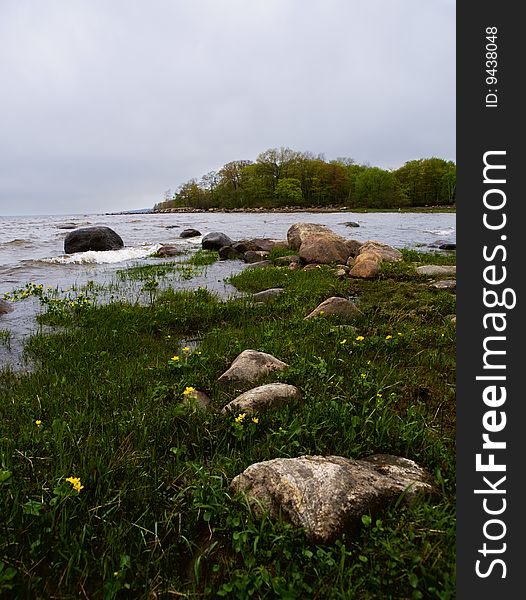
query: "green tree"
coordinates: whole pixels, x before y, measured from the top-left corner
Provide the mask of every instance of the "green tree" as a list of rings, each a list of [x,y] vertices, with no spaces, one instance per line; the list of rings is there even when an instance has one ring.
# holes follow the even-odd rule
[[[355,197],[358,206],[378,208],[383,207],[398,207],[406,203],[399,181],[393,173],[377,167],[371,167],[363,170],[356,178],[355,187]]]
[[[297,178],[283,178],[277,183],[275,191],[275,195],[278,206],[301,206],[303,198],[302,194],[301,183]]]

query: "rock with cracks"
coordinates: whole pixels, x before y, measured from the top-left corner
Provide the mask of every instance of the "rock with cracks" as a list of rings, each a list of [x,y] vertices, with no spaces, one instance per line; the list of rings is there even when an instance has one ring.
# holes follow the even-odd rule
[[[277,409],[290,402],[301,399],[301,393],[299,389],[291,385],[280,383],[271,383],[254,388],[240,395],[225,406],[222,410],[223,413],[234,412],[246,413],[251,414],[270,409]]]
[[[219,377],[218,382],[224,385],[231,386],[241,389],[258,381],[270,373],[282,371],[288,368],[288,365],[270,354],[248,349],[240,353],[228,370]]]
[[[414,501],[419,493],[436,493],[430,475],[413,461],[402,457],[387,455],[375,455],[362,460],[355,460],[337,456],[301,456],[297,458],[280,458],[254,464],[232,480],[233,491],[243,492],[257,514],[261,515],[267,512],[272,519],[276,519],[281,515],[297,527],[303,528],[308,539],[317,543],[330,543],[342,534],[355,532],[360,527],[362,515],[376,515],[393,501],[401,498],[402,502]]]

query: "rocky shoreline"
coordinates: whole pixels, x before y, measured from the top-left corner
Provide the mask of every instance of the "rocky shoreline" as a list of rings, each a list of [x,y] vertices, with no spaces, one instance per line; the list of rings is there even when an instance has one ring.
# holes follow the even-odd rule
[[[302,213],[306,212],[313,213],[364,212],[441,212],[456,212],[456,207],[451,205],[435,206],[406,207],[395,209],[367,209],[352,207],[331,205],[321,207],[317,206],[309,207],[264,207],[226,208],[208,208],[178,207],[153,210],[148,214],[179,213]]]

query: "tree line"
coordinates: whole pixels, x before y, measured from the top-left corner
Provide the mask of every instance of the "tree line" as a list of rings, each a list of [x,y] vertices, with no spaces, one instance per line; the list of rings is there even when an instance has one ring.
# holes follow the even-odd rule
[[[434,157],[409,161],[397,170],[387,170],[365,164],[359,165],[351,158],[340,158],[328,161],[321,155],[281,148],[267,150],[261,153],[255,161],[239,160],[229,162],[217,171],[208,172],[199,179],[193,179],[181,185],[175,193],[166,192],[164,200],[154,206],[154,210],[182,207],[209,209],[258,208],[344,206],[350,208],[391,208],[448,205],[454,204],[456,199],[456,166],[454,162]]]

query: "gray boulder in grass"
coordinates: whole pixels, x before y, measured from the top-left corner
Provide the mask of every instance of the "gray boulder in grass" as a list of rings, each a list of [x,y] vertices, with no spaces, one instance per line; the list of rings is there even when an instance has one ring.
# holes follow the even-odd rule
[[[249,390],[237,397],[225,406],[222,410],[224,414],[230,412],[242,412],[251,414],[271,409],[278,409],[290,402],[301,399],[301,393],[299,389],[292,385],[281,383],[270,383]]]
[[[237,358],[233,361],[229,369],[219,377],[218,382],[227,386],[231,385],[237,387],[242,387],[248,384],[252,384],[261,379],[270,373],[285,370],[289,365],[267,353],[248,349],[240,353]]]
[[[302,456],[295,458],[280,458],[253,464],[232,480],[231,487],[235,492],[242,492],[252,506],[255,513],[261,515],[267,512],[272,519],[276,519],[281,515],[294,525],[303,528],[307,538],[313,542],[325,544],[332,542],[343,533],[353,533],[360,527],[362,515],[376,515],[394,501],[400,499],[403,503],[414,502],[420,494],[437,494],[430,474],[413,461],[403,457],[388,455],[374,455],[361,460],[355,460],[339,456]]]

